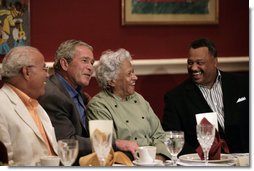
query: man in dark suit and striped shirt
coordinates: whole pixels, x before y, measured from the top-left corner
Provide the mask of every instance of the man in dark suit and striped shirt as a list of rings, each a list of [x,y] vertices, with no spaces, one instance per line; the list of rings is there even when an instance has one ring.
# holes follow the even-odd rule
[[[211,41],[207,39],[200,39],[192,42],[189,49],[189,56],[187,60],[187,65],[189,78],[173,90],[166,93],[164,99],[165,104],[162,125],[165,131],[172,130],[182,130],[185,134],[185,144],[181,154],[195,153],[195,150],[199,145],[196,134],[196,121],[195,114],[202,113],[213,112],[217,113],[220,137],[225,140],[231,153],[242,153],[249,152],[249,81],[248,77],[224,72],[218,69],[217,49]]]

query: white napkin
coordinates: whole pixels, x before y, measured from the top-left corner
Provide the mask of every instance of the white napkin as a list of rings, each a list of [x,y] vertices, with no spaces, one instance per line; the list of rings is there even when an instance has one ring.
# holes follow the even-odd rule
[[[113,132],[113,121],[111,120],[90,120],[89,123],[89,130],[90,136],[92,135],[95,129],[99,129],[100,131],[105,133],[110,134]]]
[[[199,113],[195,115],[196,117],[196,121],[198,125],[204,117],[212,124],[214,125],[217,130],[218,130],[217,114],[216,112],[215,112],[211,112],[207,113]]]

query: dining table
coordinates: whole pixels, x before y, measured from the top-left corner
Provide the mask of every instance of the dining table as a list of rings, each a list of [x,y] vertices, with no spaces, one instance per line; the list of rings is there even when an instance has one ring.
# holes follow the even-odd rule
[[[209,160],[207,165],[204,161],[205,160],[200,160],[200,159],[197,153],[193,153],[191,154],[186,154],[178,157],[177,164],[177,166],[173,166],[173,162],[171,160],[167,160],[164,162],[157,160],[153,163],[149,163],[143,164],[142,163],[136,164],[139,163],[135,161],[133,162],[135,167],[250,167],[250,163],[249,162],[250,158],[249,153],[237,153],[225,154],[221,154],[221,156],[220,160]],[[116,164],[115,166],[121,166]]]

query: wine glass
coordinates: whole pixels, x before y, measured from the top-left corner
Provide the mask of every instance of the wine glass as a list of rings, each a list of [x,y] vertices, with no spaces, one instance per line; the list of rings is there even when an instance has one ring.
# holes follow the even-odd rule
[[[75,161],[77,157],[78,153],[78,148],[79,150],[78,144],[78,140],[72,139],[63,139],[58,141],[58,154],[61,160],[61,163],[65,166],[71,166]]]
[[[105,166],[106,164],[106,160],[108,156],[112,146],[112,133],[101,132],[100,130],[96,129],[92,135],[91,138],[93,146],[94,151],[95,151],[97,156],[100,163],[100,166]]]
[[[177,156],[181,151],[183,147],[184,143],[184,132],[182,131],[167,131],[165,136],[164,144],[165,144],[168,150],[172,157],[171,159],[173,162],[173,166],[176,166],[177,164]]]
[[[112,147],[113,126],[113,121],[111,120],[90,120],[89,122],[89,126],[90,138],[92,142],[93,148],[96,154],[100,164],[100,166],[104,166],[106,165],[106,161]]]
[[[214,141],[215,135],[215,129],[214,125],[208,124],[197,124],[196,128],[197,134],[197,139],[202,148],[204,155],[205,165],[208,165],[209,156],[209,152],[212,145]]]

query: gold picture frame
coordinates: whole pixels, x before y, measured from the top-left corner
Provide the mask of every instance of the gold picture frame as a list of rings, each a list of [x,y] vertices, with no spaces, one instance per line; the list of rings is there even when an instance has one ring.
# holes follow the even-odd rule
[[[122,0],[122,25],[182,25],[217,24],[219,23],[219,0]],[[152,5],[158,7],[161,5],[157,12],[155,7],[152,7]],[[194,3],[199,3],[198,5],[194,5]],[[185,6],[188,5],[188,8]]]

